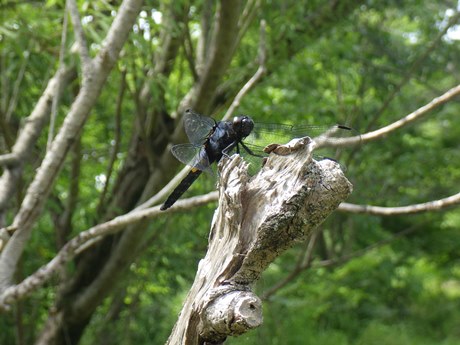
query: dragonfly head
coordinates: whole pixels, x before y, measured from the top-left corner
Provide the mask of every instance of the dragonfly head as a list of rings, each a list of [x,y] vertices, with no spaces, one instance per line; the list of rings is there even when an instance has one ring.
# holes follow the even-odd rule
[[[246,116],[238,116],[233,118],[233,127],[236,133],[242,138],[246,137],[250,134],[254,127],[254,123],[252,119],[250,117]]]

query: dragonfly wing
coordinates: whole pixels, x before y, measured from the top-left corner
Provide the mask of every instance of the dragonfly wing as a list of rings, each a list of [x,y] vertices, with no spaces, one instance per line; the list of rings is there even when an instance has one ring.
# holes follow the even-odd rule
[[[212,170],[206,152],[203,147],[199,147],[195,145],[191,144],[177,144],[179,145],[174,145],[171,149],[172,154],[182,163],[205,172],[212,173]]]
[[[190,142],[191,143],[198,146],[202,145],[213,129],[216,123],[214,119],[199,114],[195,112],[190,109],[187,109],[183,118],[185,131]]]
[[[337,146],[345,139],[349,138],[353,136],[360,136],[360,134],[354,129],[350,127],[342,125],[335,125],[330,127],[325,131],[314,137],[312,137],[316,142],[319,147]]]
[[[336,143],[340,142],[341,139],[350,137],[358,134],[356,131],[349,127],[341,125],[328,126],[302,125],[279,124],[273,123],[256,123],[253,132],[243,141],[261,146],[265,146],[272,143],[284,144],[297,137],[303,137],[308,136],[314,139],[318,138],[327,145],[328,142]]]

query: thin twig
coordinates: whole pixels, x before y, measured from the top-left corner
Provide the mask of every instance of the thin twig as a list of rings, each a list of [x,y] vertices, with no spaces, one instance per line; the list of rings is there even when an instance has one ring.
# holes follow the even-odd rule
[[[187,23],[184,30],[185,36],[183,41],[184,53],[189,66],[190,71],[191,71],[194,82],[197,82],[199,77],[196,68],[194,54],[192,41],[189,28],[188,23]]]
[[[460,12],[458,12],[450,18],[448,23],[443,30],[439,32],[435,39],[427,46],[425,50],[412,64],[404,75],[403,79],[394,87],[392,91],[389,95],[385,100],[380,108],[369,123],[368,123],[366,131],[370,130],[379,118],[384,112],[388,107],[393,100],[399,93],[404,86],[409,82],[413,74],[419,67],[422,63],[434,50],[450,28],[455,25],[460,17]]]
[[[307,268],[311,265],[312,257],[313,259],[313,251],[315,247],[317,238],[319,233],[318,229],[313,232],[311,237],[309,241],[305,252],[300,256],[298,261],[294,269],[283,279],[265,291],[261,297],[262,300],[268,300],[272,295],[295,279],[298,276]]]
[[[54,137],[55,122],[56,122],[60,93],[60,85],[59,79],[56,86],[57,90],[54,96],[52,103],[51,112],[50,122],[48,135],[47,146],[47,151],[50,149],[52,141]],[[68,20],[68,14],[65,9],[64,13],[62,34],[61,35],[61,44],[60,48],[59,57],[58,68],[60,69],[64,68],[64,58],[67,38]]]
[[[375,243],[364,248],[348,254],[346,254],[340,257],[331,259],[323,260],[312,264],[312,268],[328,267],[342,264],[354,258],[362,256],[370,251],[386,245],[400,238],[416,231],[422,228],[421,224],[417,224],[399,232],[395,234],[389,238]]]
[[[109,163],[107,169],[106,175],[106,179],[103,190],[100,196],[97,208],[97,214],[101,214],[110,182],[113,171],[114,164],[116,160],[119,150],[121,142],[121,123],[122,105],[127,84],[126,79],[127,70],[123,69],[121,72],[121,80],[120,87],[116,103],[115,118],[115,130],[114,143],[111,154]]]
[[[201,19],[201,33],[198,42],[196,52],[196,62],[195,67],[198,75],[201,75],[205,62],[207,56],[211,38],[210,35],[212,24],[212,16],[213,10],[215,6],[214,1],[210,0],[205,0],[202,6],[203,9]]]
[[[76,38],[78,45],[78,49],[82,62],[82,68],[84,76],[87,76],[91,63],[87,42],[81,22],[79,11],[75,0],[67,0],[67,8],[69,12],[72,22]]]
[[[239,106],[242,99],[249,91],[262,77],[266,72],[266,65],[265,67],[266,59],[266,24],[265,20],[261,20],[260,27],[260,37],[258,53],[259,66],[256,72],[245,84],[240,90],[235,97],[232,103],[225,114],[222,120],[228,120]]]
[[[355,145],[381,139],[397,129],[404,127],[412,123],[436,108],[450,101],[460,94],[460,83],[440,96],[435,98],[425,105],[421,107],[397,121],[396,121],[391,124],[374,131],[357,136],[342,139],[339,141],[328,143],[328,146],[335,147],[342,147]]]
[[[243,10],[241,17],[238,24],[239,28],[238,33],[238,37],[235,43],[235,46],[238,46],[248,29],[254,18],[258,12],[259,7],[260,9],[261,1],[259,0],[251,0],[245,3],[247,4]]]
[[[437,211],[460,204],[460,192],[449,197],[429,202],[405,206],[399,207],[385,207],[366,205],[359,205],[348,203],[341,203],[338,209],[339,211],[351,213],[360,213],[385,216],[390,216],[406,214],[413,214],[417,213]]]
[[[24,51],[18,76],[14,82],[13,91],[9,102],[8,109],[5,115],[5,121],[8,123],[13,113],[16,108],[17,102],[19,98],[19,92],[20,86],[24,76],[28,60],[30,55],[29,48],[31,44],[31,41],[29,41],[28,46],[28,48]]]
[[[263,300],[267,300],[285,286],[291,282],[296,278],[304,271],[308,269],[313,269],[343,264],[352,259],[363,255],[370,251],[386,245],[421,228],[421,225],[416,225],[395,234],[389,238],[375,243],[364,248],[337,258],[313,262],[310,260],[303,263],[302,265],[296,266],[294,270],[289,273],[286,277],[268,289],[262,294],[261,299]]]

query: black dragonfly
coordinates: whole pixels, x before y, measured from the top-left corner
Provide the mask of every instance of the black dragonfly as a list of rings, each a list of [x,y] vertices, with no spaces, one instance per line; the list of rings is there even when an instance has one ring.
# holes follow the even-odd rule
[[[184,128],[190,142],[186,144],[179,144],[172,147],[171,151],[176,158],[183,163],[191,167],[190,171],[168,197],[160,209],[165,210],[171,207],[200,175],[203,171],[212,173],[211,164],[219,161],[224,156],[228,156],[231,151],[235,149],[238,154],[241,146],[249,155],[260,157],[265,157],[258,153],[263,151],[251,149],[256,146],[246,144],[244,141],[249,135],[254,142],[258,142],[261,136],[268,137],[276,131],[286,133],[290,138],[297,133],[301,133],[305,137],[305,132],[314,131],[318,132],[328,130],[343,132],[351,132],[351,128],[341,125],[337,125],[332,127],[316,126],[295,126],[280,124],[257,124],[257,131],[253,131],[255,125],[253,120],[248,116],[243,115],[235,117],[232,121],[216,121],[209,117],[201,115],[189,109],[184,113]]]

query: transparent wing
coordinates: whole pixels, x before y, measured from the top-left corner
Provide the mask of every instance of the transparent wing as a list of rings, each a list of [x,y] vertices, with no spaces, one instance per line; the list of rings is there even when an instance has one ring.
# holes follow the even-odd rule
[[[205,172],[212,173],[212,171],[206,152],[203,147],[199,147],[195,145],[191,144],[177,144],[179,145],[174,145],[171,149],[172,154],[182,163]]]
[[[339,125],[328,126],[279,124],[271,123],[256,123],[253,132],[243,141],[248,148],[257,155],[268,156],[264,151],[264,147],[270,144],[285,144],[294,138],[309,136],[317,142],[317,149],[321,148],[319,157],[316,153],[314,159],[330,159],[336,155],[336,150],[331,151],[331,147],[339,146],[340,142],[347,138],[360,135],[357,131],[347,126]],[[250,161],[253,168],[261,166],[259,158],[246,155],[245,159]],[[344,166],[341,167],[345,170]]]
[[[320,140],[322,145],[326,146],[329,144],[338,144],[342,140],[359,134],[353,129],[347,126],[341,125],[326,126],[304,125],[274,124],[276,123],[256,123],[254,129],[250,135],[245,139],[245,143],[249,143],[261,146],[265,146],[272,143],[284,144],[297,137],[303,137],[308,136],[316,140]]]
[[[190,109],[187,109],[183,118],[185,131],[190,142],[191,143],[198,146],[202,145],[211,132],[216,123],[214,119],[199,114]]]

